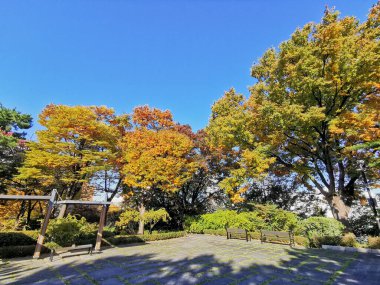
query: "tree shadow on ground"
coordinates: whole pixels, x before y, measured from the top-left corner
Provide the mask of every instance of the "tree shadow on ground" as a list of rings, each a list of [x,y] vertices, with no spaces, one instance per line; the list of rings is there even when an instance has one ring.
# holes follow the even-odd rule
[[[175,285],[182,284],[249,284],[253,285],[260,284],[305,284],[309,285],[318,284],[377,284],[380,279],[380,273],[378,266],[380,259],[374,255],[363,255],[357,256],[353,254],[335,252],[313,249],[285,249],[283,255],[272,260],[261,256],[259,252],[252,253],[256,256],[248,261],[238,256],[227,256],[227,260],[221,260],[210,254],[199,255],[192,257],[181,257],[163,258],[154,253],[128,255],[127,253],[110,256],[96,256],[83,259],[68,259],[64,263],[60,262],[46,263],[30,262],[19,264],[15,262],[3,264],[0,270],[0,284],[78,284],[82,285],[93,284],[112,285],[121,284],[171,284]]]

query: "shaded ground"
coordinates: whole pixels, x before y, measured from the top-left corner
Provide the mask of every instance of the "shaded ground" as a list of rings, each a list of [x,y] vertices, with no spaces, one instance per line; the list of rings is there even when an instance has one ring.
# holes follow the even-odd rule
[[[46,259],[34,261],[30,259],[3,261],[0,266],[0,284],[78,284],[82,285],[91,284],[109,285],[114,284],[215,284],[219,285],[228,284],[282,284],[303,284],[307,285],[320,284],[380,284],[380,256],[369,254],[343,253],[317,249],[291,249],[287,246],[272,244],[261,244],[256,241],[248,242],[237,240],[226,240],[225,238],[205,235],[190,235],[188,237],[106,250],[100,255],[73,257],[55,261],[51,263]]]

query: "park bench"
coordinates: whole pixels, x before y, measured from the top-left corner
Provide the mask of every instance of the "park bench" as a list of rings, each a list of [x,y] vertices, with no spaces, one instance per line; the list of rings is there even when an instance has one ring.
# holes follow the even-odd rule
[[[56,249],[52,249],[51,252],[50,257],[50,261],[53,261],[53,258],[54,254],[58,254],[61,258],[74,255],[76,255],[72,253],[77,253],[81,251],[87,250],[87,253],[91,255],[92,255],[93,244],[84,245],[80,245],[76,246],[75,244],[70,247],[65,247]]]
[[[292,232],[290,230],[289,232],[273,231],[261,230],[261,243],[265,242],[278,241],[282,242],[283,241],[289,241],[289,245],[292,246],[294,245],[294,237]]]
[[[248,232],[248,231],[244,229],[232,228],[226,228],[227,234],[227,239],[244,239],[248,242],[249,241],[251,241],[251,236]]]

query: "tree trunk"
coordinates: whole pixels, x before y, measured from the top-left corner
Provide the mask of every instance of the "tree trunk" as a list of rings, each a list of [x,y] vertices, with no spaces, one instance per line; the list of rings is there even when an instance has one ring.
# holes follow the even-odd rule
[[[349,226],[348,219],[349,214],[350,210],[350,207],[345,204],[341,196],[339,195],[335,195],[330,199],[328,199],[329,204],[334,218],[339,221],[341,222],[347,227]]]
[[[143,235],[144,233],[144,222],[143,218],[142,218],[145,213],[145,209],[146,210],[144,205],[142,204],[140,204],[138,208],[140,216],[139,222],[138,235]]]
[[[14,225],[14,230],[19,230],[21,229],[20,226],[22,219],[24,216],[26,209],[26,202],[24,201],[22,201],[20,209],[18,214],[16,218],[16,221]]]

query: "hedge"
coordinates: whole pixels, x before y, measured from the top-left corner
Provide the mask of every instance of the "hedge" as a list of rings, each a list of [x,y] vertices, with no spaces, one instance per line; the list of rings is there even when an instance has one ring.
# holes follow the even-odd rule
[[[368,247],[372,249],[380,249],[380,237],[369,237],[368,240]]]
[[[38,231],[8,231],[6,232],[0,232],[0,247],[9,246],[32,245],[35,245],[38,237],[39,233]]]
[[[239,212],[232,210],[218,210],[212,213],[208,213],[197,217],[186,217],[185,222],[185,229],[191,232],[199,232],[203,230],[222,230],[227,227],[240,228],[244,228],[251,232],[257,231],[260,229],[279,231],[285,231],[292,230],[298,225],[298,218],[296,214],[278,208],[274,205],[266,204],[268,205],[257,205],[254,206],[254,210],[249,212]]]
[[[205,234],[221,236],[226,236],[226,230],[219,230],[205,229],[197,233],[200,234]],[[294,240],[297,245],[306,246],[304,247],[309,247],[309,241],[307,238],[300,236],[294,236]],[[260,240],[261,238],[261,233],[259,232],[249,232],[249,233],[254,240]],[[281,240],[279,240],[271,239],[276,242],[281,242]]]
[[[182,237],[186,236],[186,232],[182,231],[180,232],[176,232],[158,233],[139,235],[119,235],[105,239],[105,242],[107,242],[112,245],[118,245],[136,243],[144,242],[149,241],[163,240]]]
[[[9,258],[29,256],[33,255],[35,248],[38,232],[32,231],[24,231],[20,232],[0,232],[0,244],[2,245],[0,248],[0,258]],[[112,236],[103,238],[102,241],[103,246],[110,246],[134,243],[139,243],[149,241],[162,240],[186,236],[186,232],[168,232],[166,233],[157,233],[140,235],[118,236]],[[51,242],[46,242],[43,247],[42,253],[47,253],[51,251],[49,249],[61,247],[57,243]],[[76,245],[89,244],[95,244],[95,238],[77,240]]]
[[[0,258],[4,259],[5,258],[23,257],[27,256],[31,256],[34,254],[35,246],[36,245],[22,245],[18,246],[10,246],[0,247]],[[46,253],[50,252],[50,249],[44,246],[41,251],[42,253]]]

